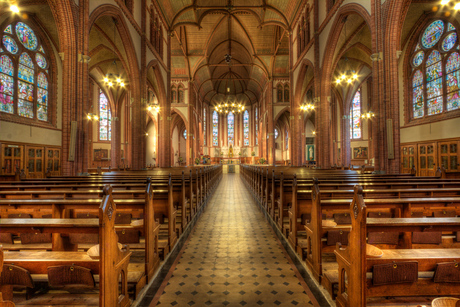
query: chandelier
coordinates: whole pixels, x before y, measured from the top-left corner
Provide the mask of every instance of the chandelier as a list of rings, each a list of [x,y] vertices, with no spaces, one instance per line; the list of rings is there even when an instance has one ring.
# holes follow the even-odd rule
[[[353,83],[353,82],[357,80],[358,76],[354,70],[345,70],[336,80],[336,85],[340,85],[344,84],[345,85],[349,85]]]
[[[313,111],[315,108],[314,104],[310,103],[305,103],[301,105],[300,109],[304,111]]]
[[[361,115],[362,120],[363,119],[370,119],[374,117],[375,117],[375,113],[371,112],[373,111],[368,111],[370,112],[364,113]]]
[[[345,68],[344,70],[335,81],[337,86],[342,85],[350,85],[359,78],[355,70],[349,68],[348,57],[345,57],[344,62],[345,60]],[[346,42],[347,38],[346,31],[346,25],[347,17],[348,16],[344,17],[342,21],[344,24],[344,31],[345,41]],[[347,44],[346,43],[343,45],[345,46]]]
[[[243,105],[239,104],[238,105],[234,103],[224,103],[226,104],[222,104],[215,106],[215,110],[220,113],[229,113],[231,112],[235,114],[235,113],[239,113],[244,111],[245,107]]]
[[[235,114],[235,113],[239,113],[244,111],[245,107],[244,105],[238,104],[234,102],[234,96],[230,95],[231,96],[227,96],[227,102],[225,103],[220,104],[216,106],[215,105],[215,110],[220,113],[224,113],[226,114],[231,112]]]
[[[115,59],[112,64],[115,66],[114,72],[117,72],[115,73],[107,73],[104,78],[103,80],[105,85],[111,88],[114,87],[117,89],[124,88],[125,84],[125,82],[121,75],[121,74],[118,73],[118,69],[117,64]],[[114,41],[114,46],[116,46],[116,26],[117,22],[116,19],[113,19],[114,25],[114,36],[113,43]]]

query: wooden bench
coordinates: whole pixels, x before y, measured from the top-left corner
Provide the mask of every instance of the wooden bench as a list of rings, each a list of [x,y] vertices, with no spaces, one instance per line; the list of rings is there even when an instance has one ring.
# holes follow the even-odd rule
[[[16,305],[10,301],[4,301],[3,298],[1,291],[0,292],[0,307],[13,307]],[[0,246],[0,279],[3,269],[3,258],[4,258],[3,254],[3,250],[1,244]]]
[[[438,249],[383,249],[381,255],[367,252],[366,237],[369,232],[400,232],[409,233],[415,231],[460,231],[460,218],[445,218],[439,219],[413,218],[377,219],[367,218],[367,208],[362,193],[362,187],[356,187],[354,196],[348,210],[351,216],[352,226],[349,237],[349,244],[347,248],[343,248],[338,244],[335,252],[339,267],[339,282],[336,306],[365,306],[369,297],[431,296],[460,295],[458,264],[460,260],[460,249],[443,249],[441,253]],[[432,273],[427,276],[426,272]]]
[[[323,226],[324,216],[331,217],[336,214],[343,214],[347,215],[348,208],[348,204],[353,196],[353,190],[348,191],[342,190],[338,191],[334,190],[325,191],[319,188],[320,186],[317,182],[313,185],[312,190],[298,190],[295,183],[293,187],[294,191],[292,198],[292,204],[289,211],[290,213],[289,228],[290,226],[289,241],[293,247],[296,247],[298,252],[306,261],[307,266],[311,269],[315,278],[320,281],[322,273],[321,267],[322,251],[333,252],[332,248],[335,243],[325,245],[324,241],[329,231],[342,232],[334,235],[338,236],[342,235],[344,241],[350,227],[349,222],[345,222],[349,225]],[[413,214],[416,207],[427,203],[425,197],[438,199],[432,205],[437,206],[437,202],[446,204],[446,206],[420,208],[418,212],[423,216],[432,215],[434,210],[440,211],[450,207],[450,208],[457,211],[458,201],[458,197],[460,197],[460,189],[452,189],[448,190],[440,189],[402,189],[394,190],[388,189],[386,190],[364,190],[363,194],[369,202],[370,207],[374,209],[374,204],[379,207],[379,213],[389,211],[390,208],[397,209],[395,213],[400,216],[405,213],[403,211],[406,205],[404,199],[410,199],[412,202],[408,214]],[[297,234],[294,230],[300,229],[304,228],[306,232],[306,238],[302,241],[297,240]],[[309,218],[309,223],[305,225],[301,225],[299,218],[303,214],[307,214]],[[401,207],[397,208],[393,207],[396,201]],[[444,197],[450,197],[446,203]],[[386,208],[384,203],[388,203]],[[411,241],[407,237],[406,241]],[[448,203],[452,200],[452,204]],[[450,198],[455,196],[455,199]]]
[[[91,281],[83,268],[90,269],[92,274],[99,274],[99,306],[130,306],[127,290],[128,280],[127,281],[129,260],[132,253],[127,246],[119,248],[117,241],[118,237],[115,230],[115,215],[117,211],[117,207],[111,195],[111,187],[107,186],[104,190],[104,194],[99,210],[99,219],[1,219],[0,224],[0,233],[53,233],[53,239],[62,241],[60,245],[64,245],[66,240],[61,234],[78,233],[92,233],[99,234],[99,250],[98,257],[90,256],[87,252],[38,251],[4,252],[4,263],[11,272],[8,278],[12,279],[11,283],[3,283],[0,289],[4,297],[9,299],[13,296],[12,289],[16,275],[27,270],[28,274],[47,274],[58,285],[72,284],[91,285]],[[113,281],[121,279],[121,291],[118,282]],[[7,276],[3,276],[1,280],[5,281]]]
[[[159,265],[160,259],[160,248],[163,247],[162,253],[168,254],[170,245],[159,242],[159,232],[160,226],[154,217],[155,198],[168,198],[169,190],[153,190],[152,184],[149,179],[145,189],[142,193],[138,191],[134,194],[142,196],[142,198],[128,199],[116,199],[115,202],[119,208],[119,212],[142,212],[142,223],[138,223],[134,226],[129,225],[117,225],[117,230],[120,236],[123,235],[125,230],[140,231],[143,233],[145,238],[144,243],[136,244],[130,244],[133,249],[142,249],[144,254],[145,268],[145,275],[150,281]],[[31,212],[36,218],[40,218],[45,214],[51,213],[52,218],[78,217],[78,212],[89,212],[88,216],[92,213],[97,214],[98,203],[99,191],[87,191],[83,196],[79,192],[76,198],[67,198],[45,199],[40,196],[36,198],[28,200],[22,199],[0,199],[0,211],[3,218],[7,218],[8,214],[15,213]],[[53,238],[52,250],[71,250],[76,251],[82,245],[69,242],[60,247],[60,240],[56,242]],[[18,244],[4,246],[11,250],[24,250],[25,246]],[[54,196],[75,196],[72,192],[56,191]],[[47,196],[49,191],[43,191]]]

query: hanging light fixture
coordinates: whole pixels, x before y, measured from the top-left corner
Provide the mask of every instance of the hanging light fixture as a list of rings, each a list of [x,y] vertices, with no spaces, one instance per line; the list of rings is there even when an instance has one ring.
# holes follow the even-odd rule
[[[300,109],[304,111],[313,111],[315,109],[315,105],[309,101],[308,102],[306,101],[305,103],[301,105]]]
[[[344,62],[345,60],[345,65],[344,70],[335,81],[337,86],[342,85],[350,85],[359,78],[355,70],[349,68],[349,62],[347,57],[345,57]],[[347,17],[348,16],[344,17],[342,21],[344,24],[344,30],[345,42],[347,38],[346,31],[346,25]]]
[[[121,74],[118,73],[118,69],[117,64],[115,59],[113,62],[113,66],[115,66],[114,72],[108,72],[105,76],[103,80],[105,85],[111,88],[114,87],[118,90],[119,89],[124,88],[126,84],[125,80],[122,78]],[[116,45],[116,28],[117,20],[113,18],[114,26],[114,36],[113,40],[115,47]]]
[[[232,95],[228,95],[227,97],[226,95],[226,99],[225,103],[220,104],[216,106],[215,105],[215,110],[220,113],[226,114],[231,112],[235,114],[238,113],[243,112],[245,108],[245,106],[241,104],[236,102],[236,97]]]
[[[362,119],[370,119],[374,117],[375,117],[375,113],[371,111],[370,111],[366,113],[363,113],[361,116]]]

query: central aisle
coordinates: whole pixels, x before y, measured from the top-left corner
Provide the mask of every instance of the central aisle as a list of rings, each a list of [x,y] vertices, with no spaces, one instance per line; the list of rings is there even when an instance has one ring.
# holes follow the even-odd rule
[[[159,305],[165,306],[313,306],[312,299],[307,294],[309,290],[253,199],[238,174],[224,174],[221,182],[213,195],[183,249],[152,302],[151,306]]]

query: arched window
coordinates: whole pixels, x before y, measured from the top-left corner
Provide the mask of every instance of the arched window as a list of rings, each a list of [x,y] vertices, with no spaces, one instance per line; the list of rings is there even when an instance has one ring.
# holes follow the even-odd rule
[[[302,29],[300,25],[298,25],[298,29],[297,30],[298,34],[297,39],[297,50],[298,54],[297,56],[299,57],[303,50],[302,33]]]
[[[44,49],[34,31],[26,24],[22,22],[18,22],[7,25],[3,30],[2,43],[0,46],[0,111],[5,113],[14,114],[24,117],[34,119],[34,118],[45,122],[49,120],[49,81],[48,60]]]
[[[288,96],[290,96],[289,93],[289,86],[290,85],[286,84],[284,86],[284,100],[285,102],[289,102],[290,97]]]
[[[361,94],[359,89],[355,94],[354,99],[353,97],[352,105],[350,109],[350,138],[353,139],[360,139],[361,137]]]
[[[214,111],[213,114],[213,146],[218,146],[218,115],[217,111]]]
[[[255,111],[255,137],[256,135],[255,141],[256,147],[258,144],[258,108],[256,108]]]
[[[177,91],[175,86],[173,85],[171,88],[171,101],[172,103],[176,103],[177,101]]]
[[[109,108],[108,100],[106,96],[102,90],[100,90],[99,99],[99,140],[104,141],[110,141],[111,139],[111,119],[112,121],[111,115],[110,106]]]
[[[244,146],[249,146],[249,113],[247,109],[243,114],[243,124],[244,142]]]
[[[184,89],[182,85],[179,85],[178,88],[178,101],[176,102],[180,103],[184,103]]]
[[[186,141],[187,139],[187,130],[185,129],[183,133],[183,136]]]
[[[283,88],[281,84],[280,83],[277,87],[277,102],[283,102]]]
[[[227,117],[227,121],[228,139],[228,145],[233,144],[234,146],[234,114],[231,112],[230,112]]]
[[[205,147],[207,143],[206,140],[206,108],[203,108],[203,143]]]
[[[285,149],[288,150],[289,148],[289,133],[287,127],[285,133],[286,137],[285,144]]]
[[[412,108],[412,115],[414,119],[420,118],[458,109],[460,100],[459,91],[460,87],[459,83],[460,75],[460,61],[457,30],[452,24],[441,20],[435,20],[428,25],[421,34],[420,41],[416,46],[413,52],[410,63],[412,70],[411,78]],[[445,78],[443,78],[443,71],[445,71]]]

